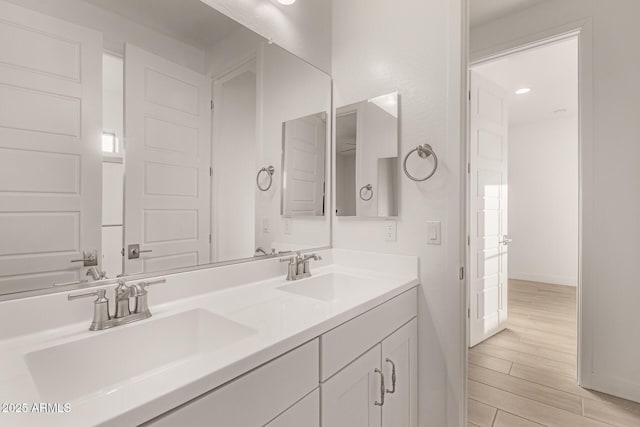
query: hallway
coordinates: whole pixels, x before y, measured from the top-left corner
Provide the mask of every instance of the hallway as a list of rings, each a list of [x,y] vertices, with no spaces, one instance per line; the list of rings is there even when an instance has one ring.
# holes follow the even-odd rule
[[[585,426],[640,426],[640,404],[580,388],[576,384],[576,288],[515,280],[509,280],[509,320],[507,329],[469,350],[468,378],[469,382],[469,427]]]

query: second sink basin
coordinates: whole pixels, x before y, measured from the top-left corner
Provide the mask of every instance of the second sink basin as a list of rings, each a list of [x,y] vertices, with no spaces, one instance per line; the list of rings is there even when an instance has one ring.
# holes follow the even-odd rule
[[[282,291],[304,296],[323,301],[333,301],[351,297],[369,289],[376,284],[375,280],[339,273],[329,273],[322,275],[314,276],[291,283],[277,288]]]
[[[215,350],[250,336],[257,331],[203,309],[197,309],[162,318],[154,318],[111,330],[97,332],[92,336],[25,354],[25,360],[41,398],[45,401],[69,401],[79,397],[99,391],[107,392],[122,382],[199,354]]]

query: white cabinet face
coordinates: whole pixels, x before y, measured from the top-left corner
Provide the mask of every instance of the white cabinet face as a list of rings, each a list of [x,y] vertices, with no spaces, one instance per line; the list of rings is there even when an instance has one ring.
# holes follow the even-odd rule
[[[299,401],[285,412],[269,423],[265,427],[320,427],[320,392],[318,388],[311,393]]]
[[[381,403],[381,386],[380,359],[381,346],[377,345],[355,361],[343,369],[321,386],[322,398],[322,426],[327,427],[379,427],[381,423],[381,406],[375,403]]]
[[[385,402],[382,408],[382,425],[386,427],[417,427],[417,381],[418,377],[417,366],[417,321],[414,319],[382,342],[382,360],[386,391]]]

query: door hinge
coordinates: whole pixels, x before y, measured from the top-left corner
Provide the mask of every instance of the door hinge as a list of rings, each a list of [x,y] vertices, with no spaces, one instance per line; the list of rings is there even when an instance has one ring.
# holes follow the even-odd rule
[[[125,250],[123,247],[121,250],[121,256],[125,257],[124,256],[125,254]]]
[[[459,274],[459,279],[462,280],[464,279],[464,267],[460,267]]]
[[[214,110],[214,104],[212,98],[210,101],[210,109],[213,110]]]
[[[468,92],[468,98],[470,102],[471,99],[471,91]]]
[[[471,166],[469,162],[468,164],[468,169],[467,167],[468,173],[471,173]]]
[[[210,167],[210,177],[214,176],[213,175],[213,169],[214,168]]]
[[[209,234],[209,243],[212,243],[212,236],[213,235]]]
[[[470,308],[467,308],[467,317],[470,318]]]

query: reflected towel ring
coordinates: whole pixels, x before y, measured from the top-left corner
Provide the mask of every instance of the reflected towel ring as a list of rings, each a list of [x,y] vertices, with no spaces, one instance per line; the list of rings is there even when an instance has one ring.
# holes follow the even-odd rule
[[[271,188],[273,179],[273,175],[275,171],[274,167],[270,165],[271,166],[261,168],[257,174],[256,179],[256,183],[259,190],[265,192],[269,190]],[[263,188],[260,184],[260,176],[263,171],[267,173],[269,178],[269,182],[267,186]]]
[[[368,184],[360,188],[359,194],[360,198],[364,201],[370,201],[373,196],[372,184]],[[363,191],[365,190],[369,191],[369,197],[366,197],[366,199],[363,195]]]
[[[432,177],[435,173],[437,169],[438,165],[438,160],[437,156],[432,148],[429,144],[423,144],[418,146],[412,150],[408,152],[404,159],[403,166],[404,172],[408,178],[414,181],[419,182],[425,181]],[[426,177],[422,178],[417,178],[413,176],[408,172],[407,167],[407,161],[410,156],[413,152],[417,152],[420,158],[426,159],[432,155],[434,162],[433,169]]]

